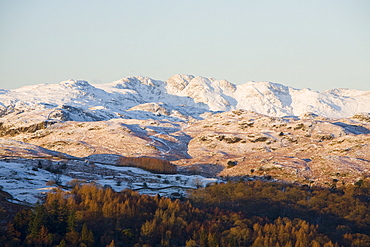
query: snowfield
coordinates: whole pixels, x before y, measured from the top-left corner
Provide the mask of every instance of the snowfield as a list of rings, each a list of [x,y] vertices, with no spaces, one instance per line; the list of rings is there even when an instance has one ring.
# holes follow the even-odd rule
[[[29,164],[25,163],[6,162],[0,162],[0,185],[2,189],[7,192],[13,196],[13,202],[17,203],[28,204],[33,204],[40,200],[42,193],[47,192],[54,188],[46,185],[47,181],[55,179],[55,175],[47,171],[42,169],[38,169],[37,171],[32,170],[33,166]],[[63,175],[60,177],[63,184],[71,180],[71,178]]]

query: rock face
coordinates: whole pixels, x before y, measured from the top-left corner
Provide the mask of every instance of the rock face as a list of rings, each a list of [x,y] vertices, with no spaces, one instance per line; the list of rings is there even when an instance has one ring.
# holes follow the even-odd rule
[[[234,85],[228,81],[187,75],[176,75],[164,82],[145,77],[130,77],[109,84],[91,85],[87,81],[70,80],[54,85],[43,84],[12,90],[2,90],[0,96],[0,134],[1,142],[0,157],[6,158],[13,157],[80,157],[107,154],[135,157],[144,156],[166,159],[181,167],[180,171],[229,177],[244,176],[269,177],[286,181],[331,186],[335,183],[352,183],[370,176],[370,92],[344,89],[329,90],[321,93],[307,89],[300,90],[269,82],[250,82],[240,85]]]

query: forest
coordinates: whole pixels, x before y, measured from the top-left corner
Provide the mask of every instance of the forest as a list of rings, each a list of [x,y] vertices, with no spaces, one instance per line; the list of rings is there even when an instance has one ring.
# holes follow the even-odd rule
[[[176,166],[174,165],[170,162],[166,160],[159,159],[150,157],[123,157],[123,156],[119,158],[118,166],[122,166],[137,167],[154,173],[171,174],[176,174],[177,170]]]
[[[188,197],[182,200],[156,196],[142,195],[137,192],[126,189],[120,192],[116,192],[109,188],[93,183],[74,183],[73,189],[67,191],[60,188],[47,194],[45,201],[30,209],[25,209],[17,213],[0,234],[0,246],[7,246],[136,246],[182,246],[221,247],[252,246],[295,247],[370,246],[370,182],[360,181],[354,185],[347,185],[343,187],[324,188],[304,186],[277,182],[257,181],[232,182],[217,184],[191,191]]]

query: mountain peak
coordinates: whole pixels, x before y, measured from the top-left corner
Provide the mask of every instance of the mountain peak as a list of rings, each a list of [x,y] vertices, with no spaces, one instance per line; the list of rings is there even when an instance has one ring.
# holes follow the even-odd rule
[[[61,82],[60,84],[67,87],[87,87],[91,86],[87,81],[83,80],[79,80],[69,79],[69,80]]]

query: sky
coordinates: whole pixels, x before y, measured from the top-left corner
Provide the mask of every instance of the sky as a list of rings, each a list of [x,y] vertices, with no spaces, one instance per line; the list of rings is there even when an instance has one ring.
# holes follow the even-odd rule
[[[349,88],[363,90],[370,90],[370,0],[280,0],[227,0],[72,0],[0,0],[0,88],[13,89],[24,86],[45,83],[53,84],[70,79],[85,79],[92,84],[112,82],[130,76],[148,76],[154,79],[165,80],[176,74],[188,74],[227,80],[235,84],[241,84],[250,81],[270,81],[297,88],[309,88],[319,91],[335,88]]]

